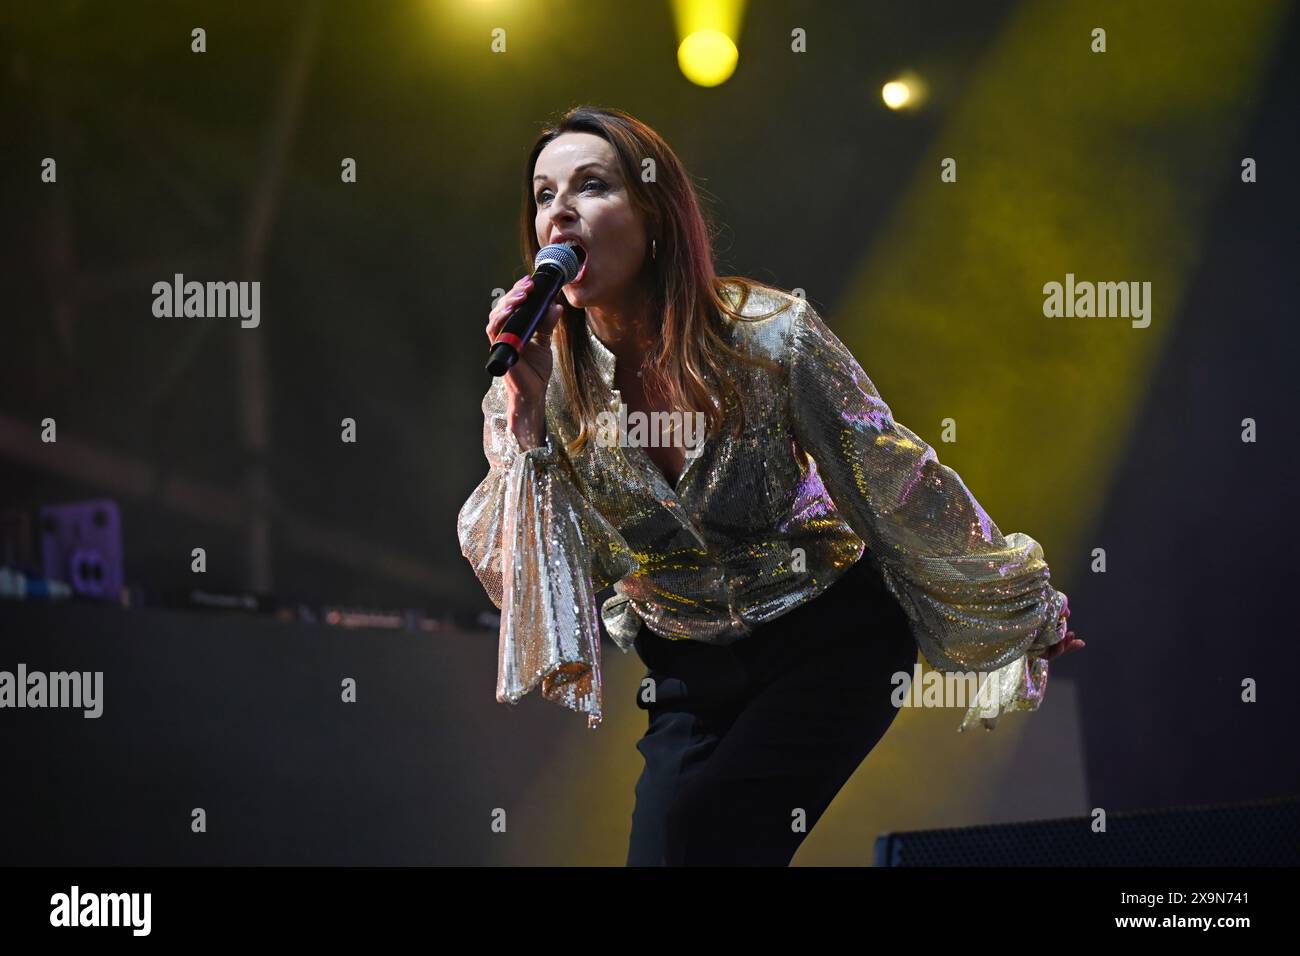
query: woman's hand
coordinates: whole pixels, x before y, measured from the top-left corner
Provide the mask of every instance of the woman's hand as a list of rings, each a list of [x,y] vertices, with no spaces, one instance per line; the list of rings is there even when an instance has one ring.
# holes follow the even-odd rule
[[[524,449],[540,446],[545,441],[545,396],[552,370],[551,334],[563,314],[562,303],[553,302],[522,350],[517,361],[504,376],[507,395],[509,425]],[[493,341],[510,316],[523,300],[533,285],[532,276],[525,276],[516,282],[510,291],[501,297],[490,311],[486,331],[489,341]]]
[[[1071,651],[1085,647],[1086,643],[1076,637],[1075,631],[1067,631],[1065,637],[1060,641],[1045,650],[1041,656],[1046,660],[1051,660]],[[1068,619],[1070,612],[1068,604],[1068,598],[1065,598],[1061,613],[1061,618]]]

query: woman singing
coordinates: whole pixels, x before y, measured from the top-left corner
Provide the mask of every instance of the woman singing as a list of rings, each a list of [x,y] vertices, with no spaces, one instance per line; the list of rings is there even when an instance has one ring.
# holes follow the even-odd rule
[[[1041,546],[1024,533],[1004,534],[927,444],[897,420],[853,356],[805,299],[750,279],[716,276],[708,227],[688,172],[658,133],[622,111],[579,108],[539,136],[526,163],[520,239],[526,267],[544,244],[581,245],[586,259],[508,373],[494,380],[484,399],[484,451],[491,469],[459,512],[461,549],[502,614],[497,700],[513,703],[539,685],[545,698],[601,721],[601,638],[605,632],[624,652],[634,648],[648,668],[635,703],[649,713],[627,860],[629,865],[788,864],[803,839],[897,715],[895,674],[911,676],[919,649],[933,669],[982,677],[983,696],[967,710],[962,729],[981,719],[990,730],[1002,710],[1037,710],[1045,690],[1049,659],[1084,644],[1067,627],[1067,595],[1052,588]],[[486,331],[491,341],[530,287],[527,274],[490,311]]]

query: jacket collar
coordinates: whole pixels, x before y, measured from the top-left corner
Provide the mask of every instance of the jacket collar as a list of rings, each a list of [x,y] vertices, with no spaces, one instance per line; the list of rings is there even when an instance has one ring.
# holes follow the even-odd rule
[[[589,325],[584,321],[587,337],[596,363],[606,387],[612,389],[615,377],[616,357],[597,337]]]

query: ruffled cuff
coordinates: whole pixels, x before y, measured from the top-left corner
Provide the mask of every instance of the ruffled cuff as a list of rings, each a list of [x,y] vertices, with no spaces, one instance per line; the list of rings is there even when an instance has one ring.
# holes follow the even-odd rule
[[[1033,642],[1027,652],[1028,654],[1040,653],[1064,639],[1068,628],[1068,622],[1061,615],[1068,601],[1065,593],[1049,588],[1048,610],[1041,628],[1036,634]]]
[[[545,445],[509,455],[502,492],[501,553],[502,590],[497,701],[513,704],[540,684],[543,698],[588,716],[588,727],[595,730],[602,718],[602,693],[600,631],[596,598],[597,592],[640,567],[620,533],[582,497],[559,465],[559,453],[548,434]]]
[[[983,675],[978,699],[967,711],[957,731],[963,732],[978,724],[988,732],[994,729],[1001,714],[1011,711],[1030,712],[1038,710],[1045,696],[1049,672],[1049,662],[1041,656],[1042,651],[1064,639],[1068,622],[1060,615],[1066,596],[1052,588],[1048,601],[1049,612],[1026,653],[1000,668]]]
[[[1037,711],[1045,695],[1049,665],[1046,660],[1026,654],[998,669],[983,675],[977,700],[967,711],[957,731],[963,732],[978,724],[983,726],[986,731],[993,731],[1001,714],[1011,711]]]

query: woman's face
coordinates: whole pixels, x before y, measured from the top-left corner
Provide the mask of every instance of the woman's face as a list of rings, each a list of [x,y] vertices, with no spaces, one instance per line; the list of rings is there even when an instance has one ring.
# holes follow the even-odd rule
[[[537,207],[535,225],[538,242],[542,247],[563,237],[577,238],[587,255],[579,277],[562,288],[571,307],[619,307],[627,299],[648,255],[644,218],[632,202],[627,187],[620,173],[614,148],[601,137],[588,133],[564,133],[547,144],[538,156],[534,167],[533,194]]]

